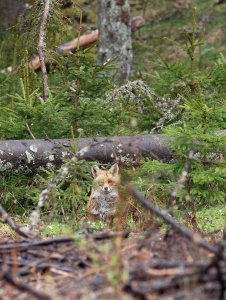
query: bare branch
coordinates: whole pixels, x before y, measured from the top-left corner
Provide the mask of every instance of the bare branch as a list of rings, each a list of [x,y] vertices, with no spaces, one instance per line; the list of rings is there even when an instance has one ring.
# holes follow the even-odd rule
[[[130,185],[127,185],[127,189],[130,194],[139,201],[154,214],[161,218],[173,227],[173,228],[195,244],[211,252],[216,253],[217,253],[218,249],[214,246],[210,244],[205,240],[197,233],[195,233],[189,229],[185,226],[176,222],[172,217],[163,211],[158,209],[146,198],[139,193],[135,188]]]
[[[29,238],[29,239],[33,238],[32,236],[27,233],[26,233],[21,229],[19,225],[18,225],[13,221],[9,215],[2,206],[0,203],[0,213],[1,217],[0,221],[3,223],[8,224],[16,233],[25,238]]]
[[[67,163],[63,165],[59,171],[59,172],[51,181],[47,187],[47,188],[42,191],[39,197],[39,200],[37,205],[34,211],[31,213],[30,220],[29,230],[33,230],[40,220],[40,214],[41,210],[44,205],[45,201],[47,200],[49,195],[54,187],[56,187],[59,182],[68,175],[69,171],[70,164],[75,161],[76,161],[75,157],[73,157],[70,162]]]
[[[48,295],[40,291],[34,289],[30,286],[24,283],[16,277],[12,276],[6,269],[6,271],[1,274],[0,273],[0,278],[1,278],[14,287],[21,291],[26,292],[31,295],[37,299],[42,300],[51,300],[52,298]]]
[[[43,98],[45,102],[47,100],[49,95],[48,78],[46,66],[45,61],[45,48],[46,26],[48,16],[50,7],[50,1],[52,0],[45,0],[44,10],[41,19],[40,29],[39,32],[38,51],[40,62],[42,74],[43,90]]]
[[[184,167],[180,176],[171,194],[171,196],[169,206],[173,205],[177,196],[179,192],[182,188],[184,184],[187,179],[188,173],[190,166],[191,159],[193,158],[194,153],[195,152],[191,150],[189,153],[188,158],[186,160]]]
[[[89,146],[87,146],[78,151],[77,154],[73,157],[72,157],[70,161],[66,163],[60,168],[59,172],[50,182],[46,189],[43,190],[40,195],[38,203],[34,211],[31,213],[30,220],[29,230],[33,230],[40,220],[40,214],[41,210],[49,196],[49,195],[55,186],[56,187],[58,183],[62,180],[68,175],[70,171],[70,167],[78,160],[78,157],[83,157],[85,153],[89,150]]]

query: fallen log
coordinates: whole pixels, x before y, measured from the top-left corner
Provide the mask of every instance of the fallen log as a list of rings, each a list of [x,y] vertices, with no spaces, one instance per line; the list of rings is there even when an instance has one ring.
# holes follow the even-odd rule
[[[83,151],[83,155],[79,155],[77,159],[82,159],[90,161],[97,161],[101,163],[112,163],[116,162],[122,165],[134,165],[138,164],[141,158],[144,158],[168,161],[172,158],[168,144],[170,138],[157,134],[148,134],[150,135],[130,136],[89,138],[73,139],[64,139],[46,140],[42,139],[38,140],[10,140],[0,141],[0,173],[17,172],[31,173],[42,167],[51,170],[60,166],[65,158],[71,158],[73,155],[73,149],[77,148],[74,152],[84,149],[88,151]]]
[[[76,38],[71,41],[62,44],[58,47],[55,47],[54,51],[63,56],[65,56],[67,52],[67,51],[72,52],[72,53],[76,51],[78,47],[78,44],[80,49],[84,49],[90,46],[98,40],[98,30],[93,31],[83,34],[80,38]],[[28,65],[36,71],[39,69],[40,69],[41,64],[40,63],[39,57],[40,56],[36,55],[32,57]]]
[[[57,53],[63,57],[67,55],[67,52],[70,52],[75,53],[79,46],[79,49],[85,49],[91,46],[97,42],[99,37],[99,33],[97,29],[93,31],[88,31],[83,34],[80,38],[76,38],[70,41],[66,42],[62,44],[57,47],[54,47],[52,50]],[[134,32],[138,30],[145,25],[145,21],[143,17],[139,16],[134,16],[136,17],[132,17],[131,22],[132,32]],[[30,59],[29,66],[29,67],[35,71],[39,70],[41,66],[39,58],[39,55],[32,55],[34,56]],[[4,74],[10,72],[12,72],[15,68],[10,67],[0,70],[0,73]]]
[[[85,49],[89,47],[99,40],[99,34],[98,30],[93,30],[95,31],[85,32],[80,38],[76,38],[71,41],[67,42],[64,43],[53,49],[55,52],[63,56],[65,56],[67,52],[71,52],[74,53],[78,48],[79,46],[79,49]],[[134,32],[144,26],[145,22],[142,16],[136,16],[131,19],[131,23],[132,31]],[[28,65],[36,71],[41,67],[40,61],[38,55],[34,55],[31,59]]]

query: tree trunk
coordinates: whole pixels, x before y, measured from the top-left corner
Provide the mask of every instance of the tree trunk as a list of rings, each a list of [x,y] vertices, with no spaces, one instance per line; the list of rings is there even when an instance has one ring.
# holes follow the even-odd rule
[[[172,152],[169,146],[169,143],[173,138],[163,136],[159,134],[146,134],[148,135],[132,136],[98,137],[98,138],[65,139],[43,140],[45,139],[35,140],[10,140],[0,141],[0,173],[4,173],[17,172],[21,171],[25,173],[35,172],[39,167],[50,169],[60,166],[65,158],[72,158],[72,152],[76,145],[77,151],[80,151],[80,155],[78,159],[90,161],[96,161],[102,163],[114,163],[116,162],[122,165],[135,165],[139,164],[141,158],[145,158],[165,161],[166,162],[170,162],[172,158]],[[226,135],[226,130],[214,131],[213,134]]]
[[[123,165],[134,165],[138,164],[141,158],[150,158],[160,160],[169,161],[171,157],[170,151],[168,145],[169,138],[167,138],[157,134],[149,134],[151,135],[111,137],[107,138],[84,138],[72,140],[68,139],[48,140],[12,140],[0,141],[0,173],[19,172],[35,172],[38,168],[43,167],[48,169],[52,169],[61,165],[64,158],[68,158],[72,157],[71,152],[75,144],[78,146],[78,150],[85,149],[78,159],[82,159],[92,161],[97,161],[101,163],[112,163],[116,162]]]
[[[128,79],[131,73],[132,53],[131,28],[130,9],[129,5],[128,0],[99,0],[99,33],[100,35],[98,51],[98,62],[102,64],[106,63],[110,59],[115,59],[114,61],[119,69],[119,79]]]

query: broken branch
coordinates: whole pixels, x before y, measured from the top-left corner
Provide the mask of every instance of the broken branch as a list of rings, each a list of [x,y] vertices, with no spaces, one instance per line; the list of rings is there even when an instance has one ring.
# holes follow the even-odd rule
[[[42,74],[43,90],[43,98],[45,102],[48,98],[49,94],[47,68],[46,70],[45,57],[44,51],[45,47],[46,25],[50,7],[50,0],[46,0],[45,2],[44,9],[41,19],[40,29],[39,34],[38,48],[38,52]]]
[[[180,233],[188,239],[197,245],[213,253],[217,253],[218,252],[218,248],[210,244],[199,235],[199,234],[192,231],[185,226],[176,222],[172,217],[163,211],[157,208],[146,198],[139,193],[135,188],[130,185],[127,185],[127,189],[130,194],[140,202],[153,213],[164,220],[166,222],[171,225],[174,229]]]
[[[25,238],[27,238],[31,239],[32,237],[32,236],[22,230],[19,225],[16,224],[5,210],[0,203],[0,210],[1,220],[0,220],[1,222],[9,225],[16,233]]]

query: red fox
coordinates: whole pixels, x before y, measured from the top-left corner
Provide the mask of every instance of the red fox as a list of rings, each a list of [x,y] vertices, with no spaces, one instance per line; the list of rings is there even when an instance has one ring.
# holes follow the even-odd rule
[[[118,188],[119,182],[119,174],[118,176],[119,169],[118,165],[114,164],[109,170],[101,170],[98,166],[94,166],[91,170],[94,179],[91,194],[89,201],[87,205],[88,218],[93,221],[99,219],[104,221],[111,225],[113,224],[113,221],[117,214],[118,205],[120,201],[119,186]]]

